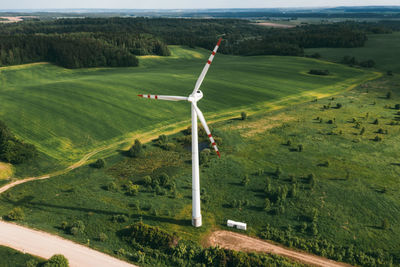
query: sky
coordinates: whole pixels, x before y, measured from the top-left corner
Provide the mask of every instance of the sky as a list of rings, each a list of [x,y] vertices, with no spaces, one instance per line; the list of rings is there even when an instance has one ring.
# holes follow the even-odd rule
[[[400,6],[400,0],[333,0],[329,1],[325,0],[288,0],[284,1],[280,0],[195,0],[197,1],[189,0],[33,0],[0,0],[0,9],[34,9],[79,8],[96,8],[119,9],[127,8],[128,9],[190,9],[213,8],[263,8],[286,7],[321,7],[344,6],[356,6],[379,5],[391,5]]]

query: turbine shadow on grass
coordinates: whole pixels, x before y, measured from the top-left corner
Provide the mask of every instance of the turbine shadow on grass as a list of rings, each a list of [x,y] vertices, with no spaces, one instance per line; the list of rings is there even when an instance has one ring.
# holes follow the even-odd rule
[[[190,226],[191,224],[191,219],[176,219],[172,218],[155,216],[151,215],[143,215],[135,214],[131,216],[131,217],[138,220],[139,221],[140,219],[154,221],[165,223],[167,223],[184,226]]]
[[[76,211],[91,212],[99,214],[112,215],[129,215],[125,212],[109,211],[90,208],[78,207],[59,205],[40,202],[33,202],[34,197],[32,196],[27,196],[18,201],[14,201],[8,198],[3,198],[5,201],[16,206],[22,206],[40,209],[43,209],[40,207],[46,207],[60,209],[74,210]]]

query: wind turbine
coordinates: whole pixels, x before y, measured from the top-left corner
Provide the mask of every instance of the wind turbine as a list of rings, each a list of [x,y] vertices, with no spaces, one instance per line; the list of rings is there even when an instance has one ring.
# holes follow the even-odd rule
[[[188,97],[180,96],[152,95],[137,95],[141,97],[152,99],[174,101],[186,101],[191,102],[192,137],[192,225],[199,228],[202,224],[202,220],[200,204],[200,188],[199,165],[198,136],[198,132],[197,117],[200,120],[211,142],[211,143],[220,158],[220,155],[214,139],[212,136],[203,114],[197,106],[197,102],[203,97],[203,93],[199,89],[218,49],[220,45],[222,38],[220,38],[197,81],[193,91]]]

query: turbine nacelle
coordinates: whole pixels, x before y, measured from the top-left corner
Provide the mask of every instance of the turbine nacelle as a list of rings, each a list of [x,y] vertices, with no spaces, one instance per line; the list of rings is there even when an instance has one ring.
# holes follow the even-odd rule
[[[188,101],[190,102],[195,103],[201,99],[203,98],[203,94],[201,90],[198,90],[194,92],[190,95],[189,94]]]

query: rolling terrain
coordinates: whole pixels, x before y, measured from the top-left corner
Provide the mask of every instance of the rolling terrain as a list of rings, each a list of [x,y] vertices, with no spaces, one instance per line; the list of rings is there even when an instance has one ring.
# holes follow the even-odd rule
[[[100,154],[92,154],[93,158],[106,157],[106,168],[98,170],[86,165],[50,179],[22,184],[3,193],[0,197],[0,215],[6,215],[13,207],[21,207],[25,214],[25,224],[86,244],[90,240],[90,247],[136,262],[140,260],[137,251],[145,252],[146,260],[140,265],[171,264],[168,254],[133,243],[129,244],[121,237],[122,229],[139,221],[176,233],[184,240],[205,243],[208,235],[216,229],[225,229],[226,218],[245,221],[249,224],[249,235],[264,238],[337,260],[357,264],[369,262],[373,265],[395,261],[400,250],[394,238],[400,231],[396,223],[400,217],[396,178],[399,174],[396,153],[399,133],[395,107],[399,102],[398,77],[384,77],[374,81],[381,73],[305,58],[268,56],[252,57],[218,56],[202,87],[205,97],[200,105],[221,143],[222,159],[218,159],[212,153],[201,167],[201,175],[204,227],[195,230],[190,224],[191,190],[190,152],[182,141],[187,133],[179,132],[189,124],[189,111],[184,103],[149,102],[136,97],[140,93],[171,94],[189,94],[208,54],[206,50],[172,47],[172,57],[145,56],[141,58],[140,68],[68,70],[44,63],[27,66],[1,68],[2,89],[0,115],[18,136],[37,145],[41,152],[65,165],[78,162],[77,167],[87,162],[86,154],[98,150]],[[135,138],[147,142],[164,133],[169,133],[170,150],[163,149],[155,142],[146,143],[142,159],[129,158],[115,150],[126,147]],[[72,224],[78,220],[85,223],[85,230],[75,236],[62,228],[63,223]],[[156,179],[165,174],[171,179],[167,186],[146,184],[146,176]],[[307,74],[310,69],[328,69],[331,74],[325,77]],[[127,191],[130,182],[139,185],[139,191],[133,195]],[[246,120],[237,119],[241,111],[246,111],[250,117]],[[102,233],[108,237],[106,241],[98,239]],[[391,98],[385,97],[390,90]]]
[[[159,102],[156,106],[148,101],[143,101],[135,96],[142,93],[186,95],[190,92],[209,52],[201,49],[196,50],[179,47],[171,47],[172,57],[145,56],[140,59],[140,68],[94,69],[69,70],[44,63],[0,68],[0,100],[2,104],[0,108],[0,116],[18,137],[37,146],[41,152],[65,165],[74,161],[96,148],[117,142],[152,129],[189,121],[187,106],[183,103],[173,103]],[[241,57],[218,55],[214,64],[203,86],[206,96],[201,105],[209,118],[215,115],[222,117],[230,112],[242,110],[259,110],[270,104],[270,108],[274,108],[273,102],[282,101],[286,105],[297,101],[340,92],[376,75],[371,72],[308,59],[292,57],[261,56],[257,57]],[[332,73],[329,77],[312,76],[307,73],[310,68],[324,69],[329,68]]]

